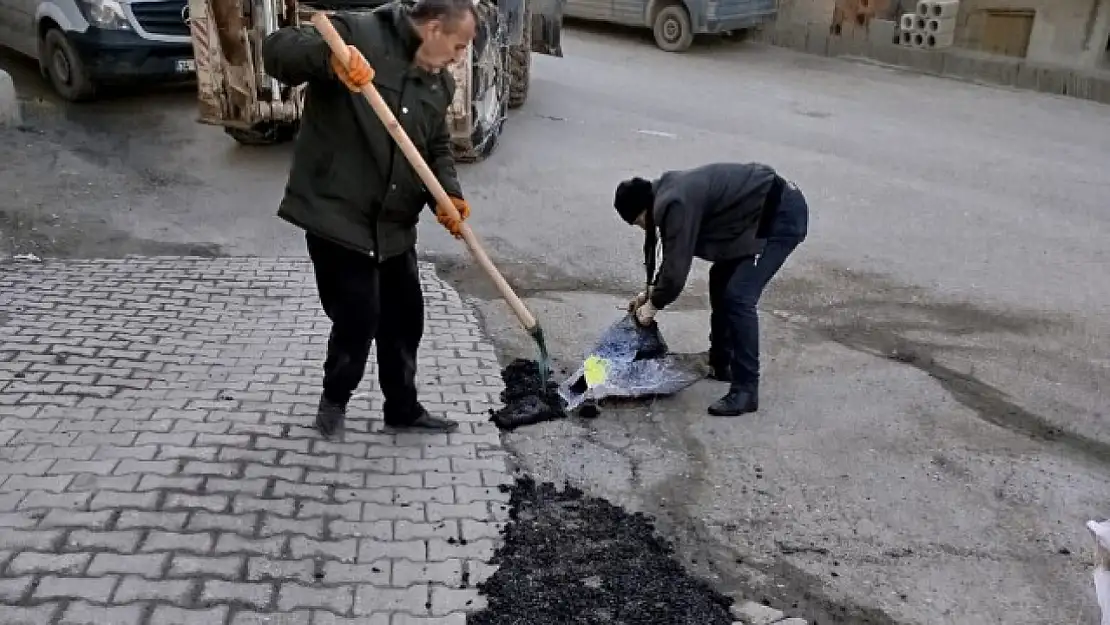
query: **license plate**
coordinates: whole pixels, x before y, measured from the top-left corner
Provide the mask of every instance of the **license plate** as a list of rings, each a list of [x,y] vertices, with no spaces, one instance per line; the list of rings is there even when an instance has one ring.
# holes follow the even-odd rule
[[[175,68],[177,73],[195,73],[196,67],[195,59],[179,59],[175,61]]]

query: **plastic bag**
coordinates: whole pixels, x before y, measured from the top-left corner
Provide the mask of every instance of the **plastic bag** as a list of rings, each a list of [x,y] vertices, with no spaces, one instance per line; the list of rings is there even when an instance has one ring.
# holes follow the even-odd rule
[[[670,395],[683,390],[705,376],[683,360],[670,353],[656,323],[646,327],[640,326],[631,315],[627,315],[606,330],[578,370],[559,386],[558,393],[566,403],[568,412],[588,401],[595,402],[608,397],[632,398]]]

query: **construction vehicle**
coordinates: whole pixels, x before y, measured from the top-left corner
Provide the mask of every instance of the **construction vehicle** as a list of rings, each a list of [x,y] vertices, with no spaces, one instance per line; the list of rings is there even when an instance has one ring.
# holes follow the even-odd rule
[[[195,56],[199,106],[198,122],[222,126],[227,134],[243,145],[267,145],[289,141],[295,136],[302,111],[305,85],[290,87],[265,74],[262,59],[262,43],[269,34],[285,26],[310,26],[311,16],[318,11],[371,11],[389,0],[186,0],[187,19]],[[561,57],[562,12],[566,0],[473,0],[479,18],[476,36],[462,60],[449,68],[458,86],[447,116],[455,159],[461,162],[478,162],[493,152],[503,129],[508,110],[523,105],[529,93],[532,52]]]

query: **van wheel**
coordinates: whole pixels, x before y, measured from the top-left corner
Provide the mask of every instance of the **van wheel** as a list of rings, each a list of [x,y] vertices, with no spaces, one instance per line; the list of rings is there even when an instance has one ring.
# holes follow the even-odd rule
[[[77,52],[59,28],[51,28],[46,34],[42,43],[42,53],[40,62],[56,92],[67,101],[78,102],[91,99],[95,92],[95,86],[90,79],[87,71]]]
[[[653,32],[656,44],[660,49],[670,52],[682,52],[689,48],[693,41],[693,33],[690,18],[684,6],[676,4],[663,8],[656,16],[653,26]]]

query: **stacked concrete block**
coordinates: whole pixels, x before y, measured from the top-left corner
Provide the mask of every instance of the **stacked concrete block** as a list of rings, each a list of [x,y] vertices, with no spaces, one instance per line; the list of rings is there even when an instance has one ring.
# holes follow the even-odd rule
[[[13,81],[11,77],[7,72],[0,70],[0,127],[8,125],[18,125],[21,120],[19,103],[17,97]]]
[[[908,47],[927,49],[940,49],[952,47],[955,36],[956,17],[959,11],[959,0],[919,0],[915,12],[902,15],[899,24],[899,44]]]

